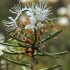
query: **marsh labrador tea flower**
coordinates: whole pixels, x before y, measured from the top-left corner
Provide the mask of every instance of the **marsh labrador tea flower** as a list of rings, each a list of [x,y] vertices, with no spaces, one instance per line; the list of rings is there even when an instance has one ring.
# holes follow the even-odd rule
[[[0,56],[4,54],[2,51],[5,50],[6,47],[2,45],[0,45]]]
[[[16,14],[17,15],[14,20],[12,17],[7,17],[12,21],[9,21],[3,20],[4,25],[7,32],[10,32],[14,30],[15,29],[19,29],[20,30],[18,26],[17,27],[17,22],[16,22],[19,17],[22,13],[24,11],[28,8],[24,7],[26,8],[21,8],[21,5],[19,0],[19,4],[15,5],[13,5],[15,6],[8,10],[11,11],[9,12]]]
[[[14,19],[17,20],[18,18],[21,14],[21,13],[27,9],[26,7],[24,8],[21,7],[20,0],[19,3],[20,4],[14,5],[15,6],[8,10],[12,13],[17,14],[16,18]]]
[[[51,7],[47,8],[47,4],[45,4],[45,5],[41,3],[36,5],[35,4],[35,3],[30,4],[32,5],[28,5],[28,9],[27,10],[29,11],[26,12],[28,16],[34,16],[38,19],[36,20],[41,20],[41,21],[46,20],[44,19],[48,17],[47,16],[51,14],[49,9],[51,9],[49,8]]]
[[[9,21],[3,20],[4,25],[7,32],[10,32],[14,30],[14,29],[18,29],[18,27],[15,20],[11,17],[7,17],[12,21]]]
[[[32,23],[28,25],[24,28],[26,29],[35,28],[35,27],[39,27],[39,28],[43,26],[44,25],[40,22],[44,21],[46,21],[44,20],[48,17],[47,16],[51,14],[49,9],[51,8],[45,8],[47,7],[46,3],[45,5],[40,4],[42,3],[35,5],[35,3],[30,4],[32,5],[28,5],[27,11],[28,10],[26,13],[30,18],[30,23]]]
[[[3,50],[6,48],[5,46],[0,44],[0,56],[4,54],[2,51]],[[4,35],[2,34],[4,33],[0,33],[0,43],[3,43],[5,39]]]

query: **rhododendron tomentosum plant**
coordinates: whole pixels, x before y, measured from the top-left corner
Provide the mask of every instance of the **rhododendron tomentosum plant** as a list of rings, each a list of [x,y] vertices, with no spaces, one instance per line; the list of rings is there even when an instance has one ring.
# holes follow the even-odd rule
[[[9,18],[9,21],[3,20],[4,26],[5,26],[6,34],[8,37],[8,42],[10,43],[0,43],[1,44],[6,45],[6,46],[8,50],[9,51],[2,50],[4,51],[0,50],[5,54],[1,54],[1,57],[8,61],[19,65],[28,67],[32,70],[34,69],[34,65],[37,64],[38,64],[38,60],[37,56],[39,56],[44,57],[42,56],[54,57],[56,56],[57,58],[57,55],[62,55],[67,53],[67,51],[62,52],[58,53],[48,53],[44,51],[43,52],[43,48],[47,47],[46,46],[45,47],[43,43],[50,39],[56,37],[60,32],[61,34],[62,30],[58,30],[54,27],[55,25],[52,21],[52,20],[47,17],[51,14],[50,12],[50,8],[51,7],[47,8],[47,2],[46,4],[40,3],[35,4],[34,2],[24,7],[21,7],[20,1],[19,4],[15,5],[9,10],[10,12],[16,15],[15,18],[11,17],[7,17]],[[20,58],[18,57],[19,60],[21,60],[22,56],[24,55],[28,57],[29,59],[30,57],[30,63],[25,63],[20,61],[20,62],[17,59],[16,62],[13,58],[13,60],[8,57],[4,56],[7,54],[8,56],[15,55],[19,55],[20,57]],[[61,66],[61,64],[57,65],[55,65],[51,67],[42,69],[39,70],[50,70],[55,68]],[[55,31],[50,34],[49,35],[49,31],[53,30],[52,29]],[[43,34],[47,34],[47,37],[45,38],[44,39]],[[22,21],[20,19],[21,16],[23,16]],[[10,48],[11,47],[13,48]],[[18,48],[20,49],[17,49]],[[15,57],[16,59],[16,56]],[[24,57],[23,58],[24,60]]]

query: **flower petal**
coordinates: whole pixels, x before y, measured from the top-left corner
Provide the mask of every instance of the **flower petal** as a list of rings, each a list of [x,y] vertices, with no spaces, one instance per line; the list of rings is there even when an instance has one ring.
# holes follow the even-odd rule
[[[41,14],[36,14],[37,19],[43,21],[45,18],[45,16]]]
[[[4,54],[2,51],[3,50],[7,49],[6,48],[5,46],[1,45],[0,46],[0,56]]]
[[[25,29],[31,29],[33,27],[30,23],[29,25],[27,25],[26,24]]]
[[[0,56],[4,54],[1,50],[0,52]]]
[[[29,11],[28,11],[25,13],[29,16],[34,16],[34,13]]]
[[[40,22],[39,21],[37,25],[39,28],[43,26],[44,25]]]
[[[11,21],[15,21],[12,17],[8,17]]]
[[[36,21],[36,18],[34,17],[30,17],[30,21],[32,25],[35,25]]]

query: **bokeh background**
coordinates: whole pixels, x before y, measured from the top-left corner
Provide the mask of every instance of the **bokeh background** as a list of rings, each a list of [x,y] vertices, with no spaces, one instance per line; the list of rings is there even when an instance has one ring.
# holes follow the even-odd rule
[[[52,15],[48,17],[52,19],[53,18],[58,18],[58,17],[60,18],[52,21],[57,25],[59,29],[63,29],[63,32],[61,33],[57,36],[59,38],[57,39],[52,39],[44,43],[46,47],[45,51],[49,52],[47,53],[52,53],[65,51],[69,51],[68,53],[64,55],[59,57],[59,58],[44,57],[38,57],[39,61],[39,65],[37,65],[35,70],[38,68],[50,67],[51,66],[58,64],[63,64],[62,67],[60,67],[53,70],[69,70],[70,68],[70,0],[24,0],[20,0],[22,5],[23,6],[27,4],[29,1],[29,3],[32,2],[32,1],[37,3],[38,2],[44,2],[42,1],[46,2],[48,1],[48,6],[51,6],[51,9]],[[14,6],[13,5],[18,3],[19,0],[0,0],[0,34],[4,33],[2,34],[5,36],[5,40],[6,38],[5,33],[4,26],[2,22],[4,20],[8,20],[8,16],[13,16],[9,11],[10,8]],[[10,63],[10,66],[7,62],[6,66],[3,67],[6,67],[2,70],[25,70],[22,67],[14,64]],[[4,60],[3,59],[1,63],[4,64]],[[24,58],[23,58],[24,60],[26,59]]]

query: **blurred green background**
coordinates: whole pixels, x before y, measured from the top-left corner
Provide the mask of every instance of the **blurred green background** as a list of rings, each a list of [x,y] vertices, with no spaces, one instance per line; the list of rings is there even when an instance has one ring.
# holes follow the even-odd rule
[[[29,2],[35,1],[36,2],[43,1],[47,2],[48,1],[48,5],[51,6],[51,12],[54,13],[50,16],[48,17],[51,18],[56,18],[61,17],[58,19],[52,21],[57,25],[58,25],[59,28],[64,30],[62,31],[64,32],[60,33],[57,37],[59,38],[57,39],[52,39],[44,43],[46,47],[45,51],[49,53],[52,53],[65,51],[69,51],[68,53],[64,55],[59,57],[60,58],[46,57],[38,57],[39,61],[39,65],[34,66],[37,68],[41,68],[48,67],[58,64],[63,64],[62,67],[60,67],[53,70],[69,70],[70,69],[70,0],[27,0],[28,1],[24,0],[21,0],[21,2],[23,6]],[[4,26],[2,22],[4,20],[8,20],[8,16],[13,16],[9,11],[10,8],[14,6],[13,5],[18,3],[18,0],[0,0],[0,33],[4,33],[5,34]],[[23,70],[22,67],[19,66],[14,64],[14,66],[11,62],[10,64],[13,66],[9,66],[10,68],[11,69],[7,68],[3,70]],[[26,61],[24,57],[23,59]],[[8,68],[8,65],[7,66]]]

